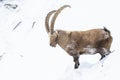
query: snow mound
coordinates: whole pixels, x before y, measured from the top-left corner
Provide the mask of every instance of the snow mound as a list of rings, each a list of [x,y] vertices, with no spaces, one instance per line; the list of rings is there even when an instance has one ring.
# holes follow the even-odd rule
[[[120,70],[119,68],[120,66],[119,64],[120,58],[119,59],[120,55],[119,52],[114,52],[112,53],[106,57],[102,60],[96,63],[92,64],[85,62],[81,62],[81,64],[79,68],[77,69],[76,70],[69,67],[67,67],[65,72],[64,73],[58,80],[118,80],[120,77],[119,78]]]

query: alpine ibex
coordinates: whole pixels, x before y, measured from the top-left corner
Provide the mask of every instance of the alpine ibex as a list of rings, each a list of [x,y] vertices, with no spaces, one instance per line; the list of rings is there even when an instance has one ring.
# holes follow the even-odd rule
[[[79,67],[80,63],[79,65],[79,56],[83,54],[94,54],[99,53],[101,55],[101,59],[100,60],[104,58],[104,57],[110,53],[110,49],[111,45],[113,39],[110,32],[107,28],[104,27],[103,29],[94,29],[83,31],[74,31],[58,30],[54,30],[54,27],[55,21],[57,17],[62,10],[67,7],[71,7],[69,5],[65,5],[61,7],[58,10],[54,10],[48,13],[45,20],[45,24],[46,30],[49,35],[50,41],[50,46],[55,47],[56,47],[57,44],[63,49],[71,56],[72,56],[75,63],[74,69],[75,67],[75,69]],[[50,26],[49,28],[49,24],[50,16],[53,15],[53,17],[52,17]]]

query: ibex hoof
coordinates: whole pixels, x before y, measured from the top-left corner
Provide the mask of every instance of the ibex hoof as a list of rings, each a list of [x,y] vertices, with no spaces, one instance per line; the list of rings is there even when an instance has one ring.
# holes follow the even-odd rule
[[[79,65],[80,64],[75,64],[74,69],[78,69]]]

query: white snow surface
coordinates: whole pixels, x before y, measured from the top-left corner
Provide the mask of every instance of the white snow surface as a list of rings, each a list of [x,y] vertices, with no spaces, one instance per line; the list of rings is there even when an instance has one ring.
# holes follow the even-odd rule
[[[2,1],[4,2],[0,1],[0,80],[120,80],[120,75],[119,77],[120,71],[120,62],[119,64],[120,58],[120,49],[119,51],[120,38],[119,34],[120,34],[119,28],[120,24],[120,9],[119,0],[72,0],[74,1],[68,0],[4,0]],[[81,55],[80,58],[80,65],[78,69],[74,69],[74,65],[72,57],[70,56],[63,50],[58,46],[55,48],[50,47],[49,44],[49,39],[47,34],[45,30],[44,22],[46,16],[49,11],[56,9],[66,4],[71,5],[71,9],[67,8],[63,11],[61,13],[58,17],[55,24],[55,29],[78,30],[85,30],[93,28],[103,28],[103,26],[107,27],[110,30],[114,40],[113,41],[111,48],[112,53],[103,59],[104,60],[99,61],[100,57],[100,55],[99,54],[91,55]],[[14,4],[18,4],[18,8],[14,10],[15,9],[8,9],[3,5],[7,3]],[[13,31],[14,27],[19,23],[20,23],[17,28]]]

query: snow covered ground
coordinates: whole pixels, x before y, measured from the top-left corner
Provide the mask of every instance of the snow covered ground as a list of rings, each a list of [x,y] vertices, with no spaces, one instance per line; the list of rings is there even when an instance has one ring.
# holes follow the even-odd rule
[[[119,70],[120,65],[119,60],[120,62],[120,49],[119,51],[120,38],[119,34],[120,34],[119,28],[120,24],[120,9],[119,0],[99,0],[101,1],[95,0],[73,0],[75,1],[67,0],[62,0],[64,1],[58,0],[4,0],[0,0],[0,80],[119,80],[120,78],[119,73],[120,75],[120,68]],[[113,42],[111,49],[111,50],[115,52],[112,53],[101,61],[99,61],[100,57],[100,55],[99,54],[93,55],[84,55],[80,56],[80,61],[81,65],[80,66],[77,70],[73,69],[73,65],[74,65],[72,58],[58,46],[55,48],[50,47],[48,40],[49,42],[48,36],[45,30],[44,22],[46,14],[50,11],[56,9],[65,4],[69,4],[72,8],[68,8],[63,11],[59,16],[56,21],[55,28],[62,29],[73,30],[84,30],[94,28],[101,28],[105,25],[110,30],[114,39]],[[7,8],[5,4],[10,4],[13,6],[12,7],[7,5]],[[17,8],[13,9],[13,8],[16,4]],[[14,27],[18,24],[19,24],[17,28]]]

